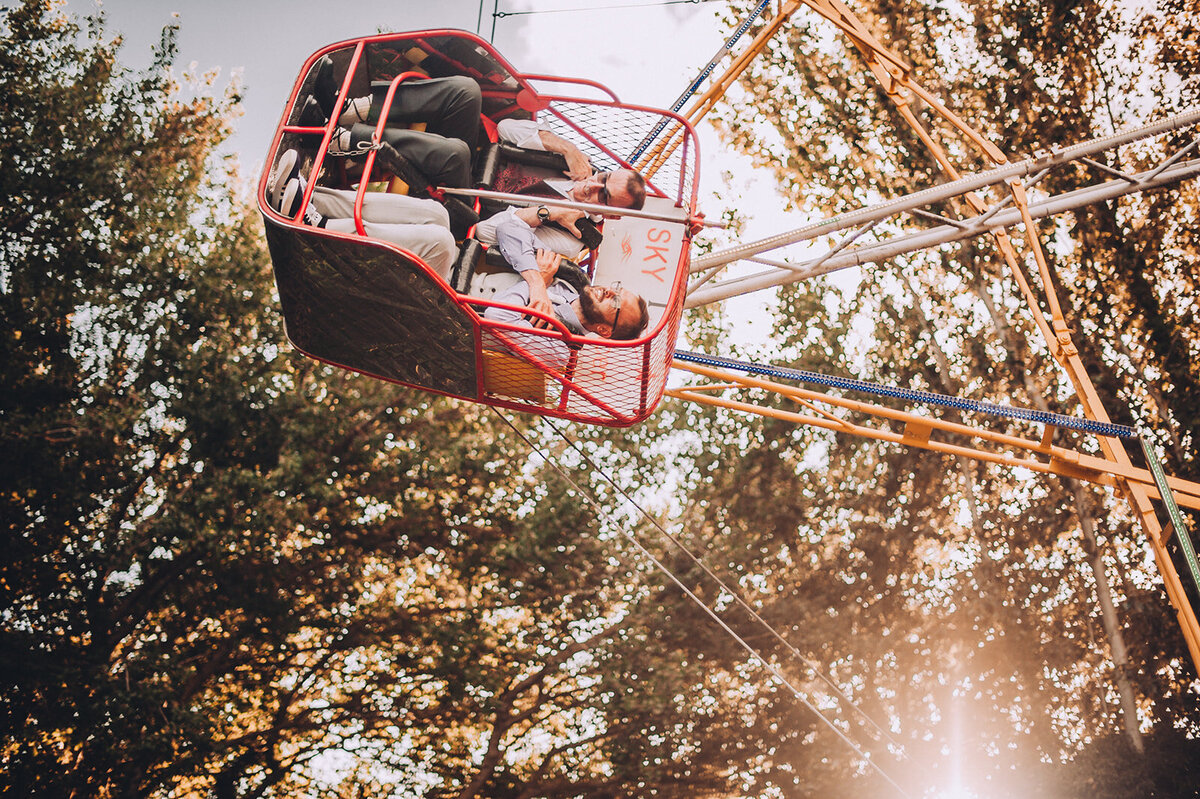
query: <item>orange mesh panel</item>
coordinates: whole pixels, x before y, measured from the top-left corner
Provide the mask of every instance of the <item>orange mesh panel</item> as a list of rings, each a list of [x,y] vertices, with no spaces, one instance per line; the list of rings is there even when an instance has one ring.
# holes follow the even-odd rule
[[[486,395],[499,396],[533,403],[543,407],[547,401],[547,382],[545,373],[530,363],[504,350],[486,349],[482,350],[484,382],[483,391]]]

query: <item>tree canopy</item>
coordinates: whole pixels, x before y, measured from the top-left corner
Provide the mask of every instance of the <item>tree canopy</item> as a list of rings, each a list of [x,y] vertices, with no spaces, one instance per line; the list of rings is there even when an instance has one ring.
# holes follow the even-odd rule
[[[828,645],[861,660],[858,673],[886,673],[866,700],[884,697],[896,718],[924,728],[950,758],[930,754],[921,764],[957,762],[966,790],[989,796],[1042,763],[1096,764],[1132,722],[1117,696],[1127,691],[1133,726],[1148,732],[1146,764],[1196,737],[1196,679],[1138,528],[1119,499],[1073,483],[1023,479],[1012,471],[765,423],[759,440],[722,464],[733,474],[711,506],[734,510],[751,474],[764,483],[797,502],[770,507],[780,531],[808,533],[821,549],[810,562],[840,567],[844,601],[857,605],[885,636],[834,626]],[[911,64],[917,80],[1013,157],[1102,135],[1196,104],[1196,58],[1183,55],[1195,33],[1175,6],[1150,11],[1125,6],[917,2],[856,5],[876,35]],[[992,242],[978,239],[865,270],[853,280],[815,281],[782,290],[774,301],[775,334],[751,355],[805,369],[1021,406],[1077,413]],[[1147,427],[1170,452],[1168,470],[1194,477],[1193,399],[1195,329],[1195,186],[1185,185],[1094,206],[1044,225],[1054,276],[1091,375],[1115,420]],[[726,97],[719,125],[727,142],[773,170],[788,206],[821,218],[918,190],[943,180],[936,164],[871,76],[857,51],[814,13],[800,12]],[[1140,779],[1165,795],[1194,795],[1175,770],[1139,767],[1090,779],[1087,788],[1119,794]],[[1023,793],[1072,794],[1041,769]],[[1111,166],[1139,169],[1157,153],[1132,148]],[[1076,188],[1085,178],[1079,173],[1052,176],[1047,193]],[[761,530],[763,504],[750,501],[739,523]],[[1103,618],[1101,594],[1116,596],[1118,619]],[[1131,651],[1128,663],[1112,663],[1118,636]],[[967,727],[945,723],[953,707],[971,719]],[[1146,36],[1164,18],[1171,35]],[[810,595],[833,597],[833,586],[819,586]],[[967,170],[983,165],[956,151]],[[751,6],[743,2],[728,13],[731,20]]]
[[[172,77],[176,32],[167,28],[147,70],[130,72],[100,18],[75,19],[47,0],[0,8],[0,95],[21,100],[0,105],[0,285],[2,512],[7,551],[0,563],[0,720],[4,795],[192,797],[774,797],[906,795],[1196,796],[1200,713],[1194,675],[1129,513],[1104,492],[696,406],[669,404],[651,422],[629,431],[569,430],[403,389],[310,362],[286,345],[260,220],[236,167],[216,153],[238,110],[237,88]],[[1023,152],[1136,118],[1113,101],[1134,91],[1166,96],[1105,49],[1132,41],[1146,64],[1179,77],[1181,103],[1197,99],[1195,33],[1184,3],[1165,3],[1167,26],[1091,4],[866,4],[881,37],[908,55],[923,79],[1009,148]],[[1051,374],[985,241],[882,268],[853,284],[825,281],[788,288],[772,301],[773,332],[755,353],[802,368],[1070,411],[1071,397],[1046,393]],[[1086,210],[1056,228],[1055,265],[1112,412],[1137,415],[1159,435],[1175,473],[1196,476],[1196,187],[1186,185]],[[847,49],[802,14],[722,107],[728,143],[770,164],[794,208],[834,210],[929,184],[935,174]],[[1117,670],[1096,598],[1101,576],[1113,589],[1130,665]],[[720,315],[695,314],[688,333],[698,345],[734,348]],[[1118,698],[1120,676],[1133,692],[1146,754],[1132,752]],[[611,473],[649,512],[640,518],[604,476]]]

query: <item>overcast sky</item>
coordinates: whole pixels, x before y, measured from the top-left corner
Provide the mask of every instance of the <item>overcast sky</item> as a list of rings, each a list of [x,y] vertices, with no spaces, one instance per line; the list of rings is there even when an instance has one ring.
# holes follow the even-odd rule
[[[435,28],[457,28],[492,36],[494,0],[447,0],[130,0],[68,0],[67,9],[80,14],[103,8],[110,32],[124,35],[123,62],[144,67],[164,25],[179,24],[179,68],[194,63],[201,72],[219,68],[223,84],[234,70],[240,71],[244,85],[244,116],[230,145],[249,173],[258,171],[287,96],[306,57],[326,44],[384,30],[402,31]],[[726,36],[714,14],[724,4],[713,2],[614,8],[636,0],[500,0],[499,12],[513,15],[495,19],[495,46],[518,70],[592,78],[611,87],[624,101],[657,106],[669,105],[720,46]]]
[[[137,0],[66,0],[67,10],[82,15],[103,8],[110,34],[123,34],[122,62],[132,67],[145,67],[165,25],[179,25],[177,72],[193,63],[200,73],[218,68],[220,86],[238,71],[244,88],[244,114],[225,150],[239,154],[244,178],[251,183],[257,180],[286,100],[306,57],[327,44],[376,32],[448,28],[478,31],[519,71],[592,79],[609,87],[626,103],[668,108],[724,43],[733,29],[716,18],[726,5],[722,0],[647,4],[631,0],[497,0],[445,0]],[[728,207],[735,207],[748,219],[740,239],[747,242],[798,227],[808,220],[787,216],[770,176],[722,147],[706,124],[698,126],[700,141],[700,207],[709,219],[717,219]],[[731,312],[747,330],[767,324],[761,308],[769,299],[761,293],[740,299]],[[506,15],[495,20],[493,37],[493,7]],[[716,231],[706,234],[730,241]]]

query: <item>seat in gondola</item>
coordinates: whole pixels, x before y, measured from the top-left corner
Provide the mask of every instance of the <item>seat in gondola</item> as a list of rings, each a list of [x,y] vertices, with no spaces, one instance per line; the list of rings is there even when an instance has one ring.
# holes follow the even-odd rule
[[[691,231],[696,214],[697,150],[693,132],[684,120],[666,111],[623,104],[593,81],[519,73],[484,40],[464,32],[444,30],[370,36],[331,45],[310,56],[301,69],[273,141],[258,193],[289,341],[307,356],[369,376],[477,402],[604,425],[625,426],[645,419],[662,399],[683,306]],[[381,202],[373,193],[399,191],[449,204],[466,203],[485,217],[500,208],[537,202],[503,190],[514,171],[535,177],[559,177],[566,165],[556,153],[525,150],[497,141],[497,125],[504,120],[530,120],[581,150],[599,174],[633,167],[632,156],[665,120],[683,141],[647,182],[643,209],[583,207],[590,212],[603,210],[599,243],[579,264],[595,286],[616,282],[646,299],[650,320],[640,335],[628,341],[572,333],[558,320],[542,316],[546,328],[488,318],[488,309],[502,307],[493,291],[498,280],[515,278],[495,247],[480,246],[459,211],[451,214],[456,261],[439,272],[402,239],[374,237],[361,209]],[[405,137],[388,130],[400,115],[389,113],[409,82],[452,76],[474,80],[482,99],[471,174],[463,195],[427,176],[436,169],[398,148],[382,146]],[[354,199],[348,219],[335,229],[308,224],[304,209],[314,193],[337,190]],[[304,193],[292,207],[282,208],[275,186],[280,160],[294,150]],[[347,149],[346,114],[354,109],[358,140]],[[356,98],[373,98],[370,116],[354,105]],[[372,125],[370,141],[363,142],[363,125]]]

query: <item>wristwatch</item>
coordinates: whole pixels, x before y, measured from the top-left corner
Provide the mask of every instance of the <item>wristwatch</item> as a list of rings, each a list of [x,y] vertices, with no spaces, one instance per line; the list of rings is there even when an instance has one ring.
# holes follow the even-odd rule
[[[537,216],[540,222],[546,222],[550,220],[550,213],[547,207],[543,206],[539,206],[537,210]]]

